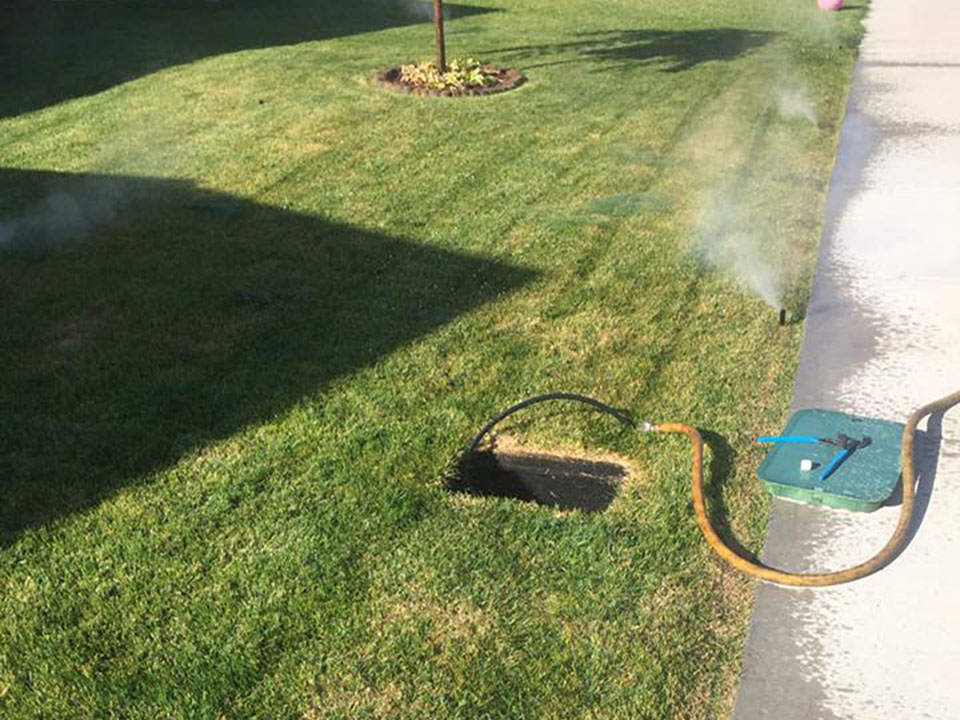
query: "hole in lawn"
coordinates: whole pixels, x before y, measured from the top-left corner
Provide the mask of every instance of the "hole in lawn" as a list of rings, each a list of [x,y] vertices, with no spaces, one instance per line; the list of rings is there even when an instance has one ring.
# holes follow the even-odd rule
[[[627,468],[614,462],[562,457],[542,454],[516,454],[482,450],[464,455],[448,484],[448,490],[479,496],[489,496],[516,499],[565,510],[578,509],[590,512],[604,511],[616,498],[620,484],[628,474]]]

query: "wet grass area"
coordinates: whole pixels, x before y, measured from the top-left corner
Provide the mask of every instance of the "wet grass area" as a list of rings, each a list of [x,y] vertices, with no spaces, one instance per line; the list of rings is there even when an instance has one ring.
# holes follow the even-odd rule
[[[589,204],[585,210],[587,214],[620,217],[626,217],[648,213],[662,213],[670,210],[670,199],[657,193],[634,193],[609,196],[599,198]]]

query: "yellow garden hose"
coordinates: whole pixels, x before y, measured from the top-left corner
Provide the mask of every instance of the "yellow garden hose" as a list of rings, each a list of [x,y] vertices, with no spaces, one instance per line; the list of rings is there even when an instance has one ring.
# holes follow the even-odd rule
[[[830,586],[857,580],[875,572],[891,561],[906,538],[913,514],[915,497],[914,442],[917,425],[924,417],[937,412],[944,412],[960,402],[959,391],[922,407],[913,413],[906,422],[901,444],[902,502],[898,524],[893,534],[884,547],[869,560],[848,569],[826,573],[803,574],[786,572],[750,561],[729,548],[714,530],[707,515],[703,485],[703,441],[697,430],[687,424],[671,423],[653,426],[652,430],[663,433],[685,434],[689,437],[692,447],[692,493],[697,521],[707,541],[717,554],[742,572],[766,581],[789,586]]]

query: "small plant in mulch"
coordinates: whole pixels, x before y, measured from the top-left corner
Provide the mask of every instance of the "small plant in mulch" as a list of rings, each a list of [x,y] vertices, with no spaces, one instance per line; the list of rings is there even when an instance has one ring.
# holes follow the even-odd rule
[[[461,92],[468,88],[477,88],[490,87],[499,83],[499,70],[490,66],[485,66],[476,60],[471,58],[453,60],[448,64],[446,72],[442,72],[434,62],[426,61],[400,66],[399,82],[415,88],[422,88],[430,90],[442,90],[449,89]]]
[[[381,84],[398,91],[426,95],[455,97],[460,96],[489,94],[511,89],[522,83],[523,75],[515,70],[505,70],[484,64],[472,58],[452,60],[447,64],[445,71],[441,71],[436,62],[428,61],[408,64],[386,70],[378,74],[378,79]]]

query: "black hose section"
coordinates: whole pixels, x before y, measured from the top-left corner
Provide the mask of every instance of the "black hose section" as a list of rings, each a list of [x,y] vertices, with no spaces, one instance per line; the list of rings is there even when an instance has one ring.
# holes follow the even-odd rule
[[[564,400],[578,402],[592,407],[612,416],[625,426],[634,427],[635,423],[628,414],[593,398],[573,393],[565,393],[560,392],[540,395],[530,398],[514,405],[499,414],[486,424],[476,436],[470,444],[467,452],[468,456],[473,454],[483,439],[498,423],[517,412],[533,405],[554,400]]]

